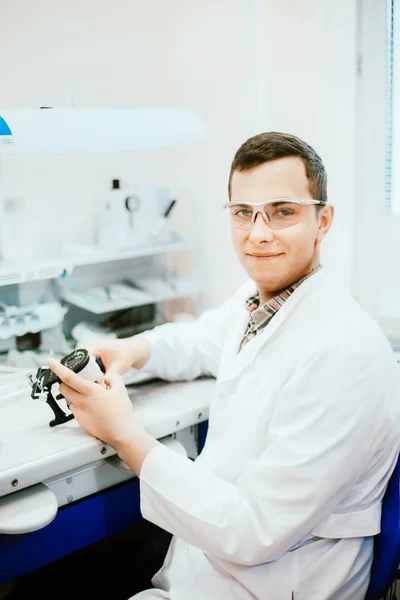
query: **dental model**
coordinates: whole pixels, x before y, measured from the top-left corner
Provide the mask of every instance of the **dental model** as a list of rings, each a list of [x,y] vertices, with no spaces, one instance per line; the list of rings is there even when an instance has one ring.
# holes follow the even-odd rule
[[[49,368],[40,367],[34,376],[31,372],[27,375],[32,387],[31,398],[45,400],[52,410],[55,418],[48,424],[52,427],[67,422],[75,417],[72,413],[66,414],[57,403],[57,400],[64,399],[60,393],[55,398],[52,392],[53,385],[62,383],[56,374]],[[103,384],[105,367],[99,358],[92,355],[85,349],[77,349],[66,356],[62,358],[60,362],[65,366],[86,379],[98,383]]]

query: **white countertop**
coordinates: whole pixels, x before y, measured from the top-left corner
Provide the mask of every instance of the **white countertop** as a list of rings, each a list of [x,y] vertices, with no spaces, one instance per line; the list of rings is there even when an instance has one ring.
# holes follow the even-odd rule
[[[88,434],[73,420],[55,427],[50,427],[49,422],[53,417],[52,409],[44,402],[31,399],[28,390],[26,395],[21,398],[0,400],[0,497],[36,484],[67,471],[115,454],[114,450]],[[199,379],[192,382],[169,383],[158,380],[137,385],[128,388],[134,405],[137,420],[149,433],[158,439],[208,418],[209,399],[214,385],[214,379]],[[63,408],[63,400],[59,405]]]

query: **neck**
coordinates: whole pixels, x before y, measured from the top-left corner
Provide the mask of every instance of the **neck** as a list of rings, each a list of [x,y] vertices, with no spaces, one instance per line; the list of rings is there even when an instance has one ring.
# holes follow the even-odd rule
[[[262,288],[258,285],[258,289],[260,300],[260,305],[262,305],[269,301],[276,296],[283,292],[289,287],[295,284],[305,278],[312,275],[320,266],[319,260],[316,264],[308,268],[305,272],[294,278],[285,282],[284,286],[273,290],[269,289]]]

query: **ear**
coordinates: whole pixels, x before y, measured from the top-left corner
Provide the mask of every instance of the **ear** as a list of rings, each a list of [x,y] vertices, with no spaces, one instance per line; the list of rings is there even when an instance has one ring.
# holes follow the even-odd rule
[[[333,221],[334,215],[334,207],[331,205],[326,205],[319,211],[318,218],[318,227],[316,239],[316,245],[320,244],[330,229]]]

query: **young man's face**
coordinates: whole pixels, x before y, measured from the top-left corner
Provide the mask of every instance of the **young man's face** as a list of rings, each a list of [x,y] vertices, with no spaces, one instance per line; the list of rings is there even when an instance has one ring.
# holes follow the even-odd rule
[[[294,225],[278,229],[272,229],[259,212],[250,230],[237,227],[231,218],[232,239],[237,256],[248,275],[258,286],[262,301],[266,301],[282,290],[302,277],[319,264],[319,248],[322,240],[330,228],[333,216],[333,209],[330,205],[323,207],[317,211],[314,205],[302,207],[300,220]],[[265,163],[248,171],[234,171],[231,182],[231,201],[258,203],[274,199],[295,198],[312,200],[303,160],[297,157],[287,157]]]

